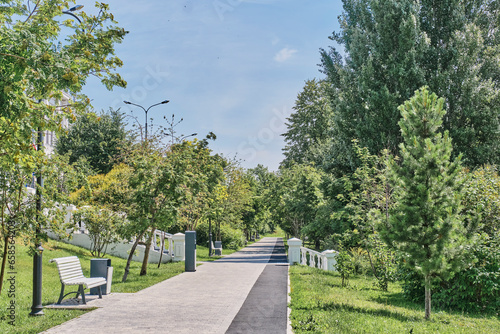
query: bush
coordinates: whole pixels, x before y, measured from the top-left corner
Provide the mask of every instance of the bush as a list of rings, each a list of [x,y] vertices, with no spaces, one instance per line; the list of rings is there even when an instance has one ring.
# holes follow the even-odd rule
[[[221,238],[223,248],[228,249],[232,249],[237,250],[245,245],[245,237],[243,232],[239,230],[234,229],[227,225],[221,224]],[[205,222],[198,225],[196,229],[197,235],[197,244],[209,247],[208,246],[209,238],[208,234],[209,228],[209,223]],[[215,227],[214,229],[215,223],[212,226],[212,240],[215,241],[214,233]]]
[[[465,180],[464,187],[464,193],[462,198],[463,216],[470,217],[480,218],[479,231],[487,233],[491,236],[494,232],[493,231],[500,229],[500,177],[494,167],[490,166],[486,166],[478,169],[473,172],[464,172],[463,176]],[[468,224],[475,225],[475,219]]]
[[[354,274],[358,275],[362,275],[367,274],[370,272],[370,266],[368,258],[368,254],[363,248],[359,247],[354,247],[349,250],[352,260],[354,268]]]
[[[91,249],[90,251],[92,256],[103,257],[106,253],[107,247],[110,243],[118,241],[119,237],[116,231],[120,228],[124,221],[124,219],[121,214],[102,207],[88,206],[79,209],[74,215],[74,221],[84,221],[86,227],[88,231],[91,242]]]
[[[342,286],[344,287],[348,285],[348,281],[350,277],[354,272],[354,265],[353,260],[349,253],[341,243],[339,246],[339,252],[336,258],[337,263],[336,268],[340,275],[342,280]]]
[[[499,231],[496,231],[491,237],[486,234],[481,235],[477,242],[467,251],[472,258],[468,266],[450,279],[439,283],[435,282],[433,286],[433,304],[441,308],[458,310],[470,312],[497,312],[500,308],[500,240]],[[404,281],[402,285],[405,297],[414,302],[422,302],[424,288],[422,280],[413,270],[405,269],[401,271]]]
[[[377,286],[384,291],[387,291],[388,287],[388,283],[396,280],[397,274],[397,267],[396,254],[393,250],[389,249],[385,243],[380,240],[376,234],[374,234],[369,237],[371,248],[369,256],[373,274],[377,280]]]
[[[498,312],[500,309],[500,240],[498,231],[491,237],[486,234],[481,235],[477,243],[470,248],[469,252],[473,257],[473,261],[463,270],[461,271],[451,279],[441,284],[441,289],[436,292],[434,296],[434,302],[443,307],[452,308],[467,311],[487,311]]]

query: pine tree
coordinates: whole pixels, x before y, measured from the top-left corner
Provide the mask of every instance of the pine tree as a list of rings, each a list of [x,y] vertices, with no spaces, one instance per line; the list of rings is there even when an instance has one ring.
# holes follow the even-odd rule
[[[439,132],[445,112],[443,108],[444,99],[439,99],[425,87],[415,92],[415,96],[399,107],[402,118],[399,124],[404,142],[400,146],[402,162],[399,166],[393,159],[390,164],[389,175],[398,195],[398,202],[391,212],[388,220],[381,228],[381,236],[387,243],[405,254],[405,261],[422,275],[425,281],[425,317],[429,320],[431,311],[431,280],[435,277],[445,277],[457,270],[457,256],[464,234],[464,230],[458,215],[460,204],[458,173],[460,169],[460,157],[451,162],[452,144],[447,131],[443,135]]]

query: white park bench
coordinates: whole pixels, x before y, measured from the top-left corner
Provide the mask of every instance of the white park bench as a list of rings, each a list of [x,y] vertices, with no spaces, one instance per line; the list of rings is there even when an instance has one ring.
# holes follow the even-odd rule
[[[222,256],[222,243],[220,241],[216,241],[216,245],[219,247],[215,247],[212,241],[211,243],[211,247],[214,252],[214,255],[217,256]]]
[[[60,296],[57,304],[60,304],[64,297],[72,293],[76,293],[76,299],[81,293],[82,299],[82,303],[86,305],[84,287],[89,288],[98,287],[99,298],[102,298],[101,286],[106,283],[106,279],[104,277],[86,278],[83,274],[80,262],[77,256],[66,257],[52,259],[48,262],[56,262],[62,286]],[[66,285],[79,285],[78,291],[74,292],[70,292],[64,295],[64,290]]]

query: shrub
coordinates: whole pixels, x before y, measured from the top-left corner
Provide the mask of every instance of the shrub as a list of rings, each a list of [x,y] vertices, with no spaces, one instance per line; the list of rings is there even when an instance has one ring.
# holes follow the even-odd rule
[[[79,209],[74,215],[74,221],[84,221],[86,227],[88,231],[91,242],[91,256],[102,257],[106,254],[108,244],[120,240],[116,232],[123,223],[124,219],[121,214],[117,213],[105,208],[101,208],[93,206],[87,206]]]
[[[376,285],[384,291],[387,291],[389,282],[395,281],[397,276],[397,268],[396,253],[388,248],[387,245],[378,238],[377,234],[369,235],[369,242],[371,246],[370,253],[369,252],[370,263],[372,267],[372,271],[377,281]]]
[[[359,247],[353,247],[349,249],[352,260],[354,269],[354,273],[357,275],[360,275],[368,273],[370,269],[369,268],[368,254],[363,248]]]
[[[348,281],[350,277],[354,272],[354,264],[352,258],[349,253],[341,243],[339,246],[339,252],[336,258],[337,263],[336,268],[340,275],[342,279],[342,286],[344,287],[348,285]]]
[[[490,166],[484,166],[472,172],[465,171],[462,175],[465,179],[464,188],[464,193],[462,199],[463,211],[463,215],[467,217],[480,217],[480,222],[479,226],[480,232],[485,232],[491,236],[495,230],[500,229],[500,177],[494,167]],[[475,224],[474,218],[471,225]]]
[[[478,239],[476,243],[469,247],[468,252],[471,258],[468,265],[450,279],[442,282],[434,282],[434,296],[433,301],[434,305],[442,308],[458,310],[470,312],[497,312],[500,308],[500,238],[498,229],[491,237],[486,234],[482,234]],[[414,302],[423,302],[422,294],[424,287],[420,277],[414,271],[404,268],[401,272],[403,280],[402,286],[405,297]]]
[[[441,284],[441,289],[436,291],[434,300],[439,306],[467,311],[487,311],[498,312],[500,309],[500,243],[499,230],[491,237],[486,234],[481,235],[477,243],[470,247],[469,251],[473,258],[472,262],[463,270],[458,273],[451,279]]]

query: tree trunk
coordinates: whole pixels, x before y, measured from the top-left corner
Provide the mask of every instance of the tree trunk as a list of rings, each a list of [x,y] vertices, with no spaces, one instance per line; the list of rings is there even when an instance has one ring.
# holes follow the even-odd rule
[[[425,278],[425,318],[426,320],[430,320],[431,310],[431,282],[430,275],[427,275]]]
[[[124,274],[122,280],[122,282],[125,282],[127,278],[129,272],[130,264],[132,260],[135,250],[140,240],[146,231],[147,229],[141,233],[136,239],[130,251],[127,261]]]
[[[156,230],[155,227],[151,227],[151,232],[146,242],[145,251],[143,259],[142,266],[140,273],[140,276],[143,276],[147,274],[147,267],[149,258],[149,254],[153,237],[155,230]]]
[[[8,254],[7,253],[9,240],[9,236],[5,236],[7,237],[4,237],[4,249],[2,262],[1,266],[0,279],[0,294],[1,294],[3,286],[4,277],[6,264]]]
[[[160,256],[158,264],[158,268],[160,268],[161,263],[163,255],[165,244],[165,237],[163,231],[161,237],[160,255]]]

